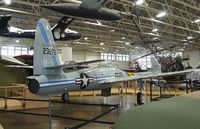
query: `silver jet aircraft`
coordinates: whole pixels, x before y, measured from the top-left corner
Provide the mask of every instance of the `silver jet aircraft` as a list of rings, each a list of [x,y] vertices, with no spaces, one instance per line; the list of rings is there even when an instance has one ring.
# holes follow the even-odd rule
[[[160,66],[156,60],[153,60],[152,68],[152,72],[146,72],[145,74],[128,77],[127,73],[118,68],[112,67],[98,67],[88,68],[76,70],[71,70],[70,68],[76,67],[76,64],[69,64],[61,65],[56,51],[55,46],[54,39],[48,22],[44,19],[40,19],[37,25],[35,37],[34,60],[34,65],[33,70],[34,75],[27,77],[29,81],[28,82],[28,87],[31,93],[46,97],[50,97],[55,95],[62,94],[62,100],[66,102],[69,100],[69,96],[68,92],[74,91],[93,90],[101,90],[106,93],[110,92],[113,83],[126,81],[157,77],[185,74],[190,72],[194,70],[187,70],[175,72],[165,73],[161,73]],[[70,69],[69,71],[63,69]]]

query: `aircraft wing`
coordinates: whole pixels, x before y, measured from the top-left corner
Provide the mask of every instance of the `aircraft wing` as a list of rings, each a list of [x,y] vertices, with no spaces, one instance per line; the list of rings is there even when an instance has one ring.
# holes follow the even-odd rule
[[[80,62],[71,64],[67,64],[55,66],[45,67],[47,69],[52,69],[65,68],[74,68],[80,65],[88,64],[100,62],[104,61],[106,60],[92,60],[90,61]]]
[[[97,10],[103,6],[108,0],[82,0],[82,4],[81,2],[80,7],[85,9],[88,10],[93,11]]]
[[[77,65],[81,65],[94,63],[106,61],[104,60],[92,60],[90,61],[79,62],[75,64]]]
[[[121,82],[135,80],[142,79],[153,78],[164,77],[176,75],[185,75],[194,71],[196,69],[190,69],[186,70],[173,72],[161,73],[154,73],[146,75],[142,75],[127,77],[129,76],[123,77],[121,77],[109,79],[99,82],[102,83],[112,83]]]
[[[30,66],[26,65],[28,66],[20,65],[6,65],[6,67],[13,68],[26,69],[33,69],[33,66]]]
[[[0,60],[3,61],[8,62],[10,64],[23,65],[28,65],[12,57],[4,55],[0,55]]]

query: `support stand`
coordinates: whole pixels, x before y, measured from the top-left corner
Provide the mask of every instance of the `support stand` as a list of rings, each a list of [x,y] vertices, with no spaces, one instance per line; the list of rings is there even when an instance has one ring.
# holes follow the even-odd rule
[[[186,80],[186,93],[189,93],[189,82],[190,81]]]
[[[49,121],[49,129],[52,129],[52,123],[51,110],[51,98],[47,101],[49,101],[49,108],[48,112],[49,116],[48,115]]]
[[[152,98],[152,84],[153,86],[152,77],[150,80],[150,103],[153,99]]]

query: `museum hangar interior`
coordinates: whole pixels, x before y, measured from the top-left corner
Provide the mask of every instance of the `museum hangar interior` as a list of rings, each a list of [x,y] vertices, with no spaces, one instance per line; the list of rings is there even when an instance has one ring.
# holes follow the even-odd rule
[[[200,86],[200,63],[200,0],[0,0],[0,77],[0,129],[89,129],[186,129],[190,128],[197,129],[200,125],[198,121],[199,112]]]

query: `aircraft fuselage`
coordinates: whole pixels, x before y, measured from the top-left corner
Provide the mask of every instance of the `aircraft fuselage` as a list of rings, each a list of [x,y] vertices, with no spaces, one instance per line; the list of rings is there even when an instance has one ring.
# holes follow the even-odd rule
[[[44,75],[34,76],[33,78],[29,79],[29,83],[28,85],[29,89],[33,94],[37,94],[42,96],[49,95],[57,94],[67,92],[73,91],[92,90],[98,90],[110,87],[113,85],[111,84],[102,84],[101,82],[107,79],[111,79],[114,78],[127,76],[127,74],[123,71],[117,68],[103,67],[99,67],[101,68],[91,68],[79,70],[71,72],[53,75]]]
[[[80,4],[69,3],[65,4],[61,3],[63,4],[58,4],[43,6],[45,8],[62,13],[63,14],[72,16],[76,17],[80,17],[94,19],[104,20],[108,21],[112,21],[119,20],[121,17],[119,13],[115,10],[113,10],[105,8],[100,8],[97,10],[88,10],[84,8],[82,8],[81,9]]]

